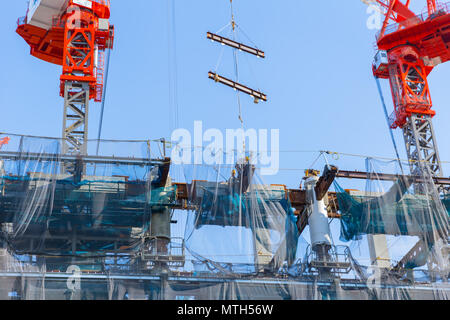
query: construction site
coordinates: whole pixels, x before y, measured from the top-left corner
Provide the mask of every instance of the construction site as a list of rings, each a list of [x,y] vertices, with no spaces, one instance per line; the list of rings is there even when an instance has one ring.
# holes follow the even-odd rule
[[[296,188],[274,175],[267,184],[244,140],[242,150],[221,151],[234,160],[234,164],[180,163],[172,158],[177,143],[167,138],[132,140],[110,140],[102,138],[103,112],[108,109],[108,74],[111,50],[119,51],[113,18],[121,14],[109,0],[33,0],[23,6],[25,16],[18,18],[15,37],[30,48],[30,63],[40,63],[44,67],[62,69],[56,93],[48,83],[48,94],[59,95],[63,120],[61,137],[46,137],[42,135],[0,132],[0,300],[7,300],[427,300],[447,300],[450,296],[449,233],[450,193],[450,169],[445,172],[438,148],[448,149],[447,137],[436,135],[433,125],[434,111],[427,77],[433,69],[450,60],[450,5],[433,0],[382,0],[362,1],[377,9],[383,18],[375,46],[374,61],[367,61],[367,74],[375,78],[378,90],[373,97],[381,102],[392,143],[387,147],[397,155],[392,159],[362,157],[357,159],[365,169],[355,170],[343,153],[323,151],[305,156],[313,164],[301,172],[290,172],[298,182]],[[221,87],[226,94],[237,95],[240,125],[244,129],[240,105],[247,99],[259,105],[270,102],[271,95],[252,87],[238,72],[238,54],[264,61],[270,53],[234,37],[240,28],[236,18],[236,0],[223,0],[230,8],[230,22],[219,31],[201,34],[209,44],[233,52],[234,77],[215,68],[204,74],[213,88]],[[87,130],[93,103],[98,103],[101,114],[97,137]],[[424,12],[413,12],[409,2],[418,2],[427,8]],[[406,146],[398,145],[393,136],[399,132]],[[217,151],[203,147],[199,153],[216,155]],[[389,88],[392,100],[383,95],[383,85]],[[398,150],[406,150],[406,159],[402,159]],[[198,146],[193,145],[192,154],[196,154]],[[45,96],[35,99],[41,104]]]

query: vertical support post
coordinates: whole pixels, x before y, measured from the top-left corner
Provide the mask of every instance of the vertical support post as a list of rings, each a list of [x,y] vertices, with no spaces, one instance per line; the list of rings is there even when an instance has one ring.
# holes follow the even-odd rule
[[[390,51],[388,56],[389,62],[389,77],[393,99],[394,107],[394,118],[391,124],[391,128],[402,127],[410,169],[412,175],[443,176],[436,140],[432,123],[432,117],[436,114],[432,109],[432,102],[427,77],[429,70],[425,65],[417,48],[407,45],[394,48]],[[420,193],[424,193],[423,188],[416,184],[416,191]]]
[[[403,133],[405,141],[406,149],[410,167],[411,174],[421,176],[425,174],[426,178],[439,177],[443,177],[443,172],[438,150],[431,116],[415,114],[412,114],[407,123],[403,128]],[[429,194],[430,192],[424,183],[414,185],[415,192],[421,194]],[[412,272],[409,272],[409,277],[413,278]],[[423,249],[425,247],[421,245]]]
[[[316,176],[311,176],[306,180],[305,185],[307,192],[308,201],[311,203],[311,213],[308,218],[308,223],[310,227],[311,246],[313,250],[322,253],[322,249],[317,249],[315,248],[323,246],[329,249],[332,245],[330,228],[328,222],[328,215],[326,207],[324,203],[324,199],[318,200],[316,197],[315,187],[319,178]]]
[[[42,276],[41,291],[42,291],[41,294],[41,300],[46,300],[45,289],[45,280],[46,270],[45,268],[42,274]]]
[[[388,269],[390,266],[390,261],[389,248],[388,250],[386,235],[380,234],[368,234],[367,237],[370,256],[372,263],[375,267]]]
[[[63,63],[63,73],[60,78],[61,88],[60,86],[61,94],[64,98],[64,107],[62,139],[63,139],[62,153],[66,154],[87,155],[87,150],[88,125],[89,109],[89,99],[97,97],[97,80],[102,79],[103,74],[96,65],[99,47],[96,41],[96,35],[98,19],[92,10],[82,10],[78,5],[70,4],[63,18],[66,22],[64,36]],[[66,172],[73,173],[74,169],[74,165],[65,163],[61,171]]]
[[[64,106],[63,121],[62,144],[62,154],[66,154],[87,155],[88,124],[90,87],[88,82],[66,81],[64,85]],[[61,173],[67,173],[74,174],[81,168],[76,168],[76,164],[72,163],[63,163]],[[80,171],[84,171],[83,167]]]
[[[270,264],[273,260],[274,256],[271,251],[271,243],[270,230],[262,228],[257,228],[252,228],[254,241],[255,255],[255,265],[258,272],[264,272],[265,270]]]
[[[72,235],[71,252],[73,256],[72,259],[72,263],[75,263],[76,260],[75,255],[76,257],[77,247],[77,236],[75,227],[72,225],[73,230],[72,231]]]
[[[161,211],[152,210],[151,214],[150,233],[151,240],[154,247],[153,249],[159,254],[165,255],[170,254],[168,248],[170,241],[171,237],[170,228],[170,209],[164,207]]]
[[[90,91],[89,84],[85,82],[78,82],[66,81],[64,91],[64,105],[63,128],[63,149],[62,147],[63,154],[87,154],[88,121],[89,109],[89,95]]]
[[[425,174],[429,177],[433,177],[435,176],[442,177],[443,173],[434,131],[431,116],[412,114],[407,123],[403,128],[403,132],[410,169],[412,175],[421,175]],[[420,193],[424,193],[423,188],[416,184],[416,191]]]
[[[312,256],[312,260],[322,266],[319,269],[319,278],[322,280],[330,280],[333,276],[331,272],[331,268],[326,266],[327,262],[331,260],[330,251],[332,244],[331,233],[329,225],[327,209],[324,203],[324,199],[318,200],[316,194],[315,188],[319,179],[316,175],[310,175],[305,182],[305,186],[307,193],[307,198],[310,208],[310,215],[308,216],[308,220],[311,243],[311,247],[314,253]],[[326,289],[324,292],[330,293]]]

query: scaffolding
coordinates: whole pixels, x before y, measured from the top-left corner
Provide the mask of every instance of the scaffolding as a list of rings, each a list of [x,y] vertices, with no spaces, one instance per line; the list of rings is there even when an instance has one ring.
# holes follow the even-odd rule
[[[166,156],[162,141],[86,141],[87,155],[72,155],[62,152],[65,140],[61,139],[8,135],[12,139],[0,152],[0,299],[254,299],[259,297],[278,299],[445,299],[450,289],[448,285],[448,266],[434,259],[435,267],[425,270],[414,252],[397,262],[393,261],[374,273],[372,264],[359,263],[351,246],[330,244],[323,246],[311,245],[303,236],[311,227],[311,210],[315,210],[312,201],[327,201],[328,215],[340,220],[340,228],[345,241],[355,241],[367,234],[420,236],[426,247],[415,246],[417,252],[423,249],[425,262],[439,250],[448,260],[448,244],[442,240],[448,235],[448,198],[435,200],[431,195],[411,195],[411,185],[427,178],[409,177],[409,183],[399,183],[393,175],[381,175],[377,182],[391,180],[393,185],[387,192],[347,192],[335,182],[335,192],[328,191],[335,177],[358,174],[340,171],[329,165],[312,189],[289,189],[285,186],[264,184],[254,166],[247,162],[222,167],[195,165],[184,167],[185,182],[172,182],[169,173],[174,167]],[[374,290],[369,280],[379,271],[382,275]],[[90,156],[95,148],[99,143],[99,155]],[[69,173],[61,169],[70,165],[74,169]],[[445,207],[445,216],[435,214],[441,209]]]

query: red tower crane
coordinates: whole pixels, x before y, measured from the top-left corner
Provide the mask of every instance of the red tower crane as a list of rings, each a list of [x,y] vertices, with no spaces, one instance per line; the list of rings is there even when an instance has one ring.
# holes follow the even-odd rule
[[[426,0],[427,12],[418,15],[410,10],[410,0],[371,0],[366,2],[378,4],[385,17],[381,30],[377,36],[378,51],[373,66],[373,73],[378,78],[389,79],[394,107],[394,111],[389,119],[391,128],[402,128],[410,167],[411,174],[421,174],[425,168],[428,173],[434,176],[442,176],[442,169],[432,122],[435,112],[432,108],[432,102],[427,77],[435,66],[450,60],[450,5],[437,3],[436,0]]]
[[[32,55],[42,60],[62,66],[62,74],[60,78],[60,94],[64,99],[63,134],[63,153],[84,154],[88,151],[86,144],[88,133],[89,100],[93,99],[97,102],[102,102],[105,56],[105,50],[113,48],[114,34],[114,27],[109,25],[110,11],[110,0],[31,0],[26,16],[18,20],[17,32],[30,46]]]

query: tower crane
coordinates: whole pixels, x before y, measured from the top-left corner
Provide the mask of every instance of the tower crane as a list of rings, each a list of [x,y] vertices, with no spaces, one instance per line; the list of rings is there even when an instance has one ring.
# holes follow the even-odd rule
[[[426,0],[427,12],[417,15],[409,9],[411,0],[363,0],[367,3],[378,4],[385,17],[382,28],[377,37],[378,52],[373,65],[373,73],[377,78],[389,79],[394,103],[394,111],[390,118],[390,128],[402,128],[412,175],[420,174],[425,166],[432,176],[442,176],[442,169],[432,122],[434,114],[427,77],[434,67],[450,59],[450,5],[440,4],[433,0]],[[30,46],[32,55],[42,60],[63,66],[63,71],[60,80],[60,93],[64,100],[63,133],[63,153],[87,153],[89,102],[92,98],[98,102],[102,101],[104,75],[105,49],[113,49],[114,27],[109,24],[110,0],[31,0],[26,17],[18,19],[17,33],[22,36]]]
[[[394,110],[389,119],[390,129],[402,128],[411,173],[412,175],[428,174],[432,176],[442,176],[443,172],[432,122],[435,112],[432,108],[432,102],[427,77],[435,66],[450,60],[450,4],[442,4],[434,0],[426,0],[427,11],[417,15],[410,8],[411,0],[362,0],[367,4],[377,5],[384,17],[381,30],[377,35],[377,44],[378,50],[373,63],[373,74],[377,79],[389,79],[393,102]]]
[[[63,142],[62,153],[67,154],[87,154],[89,103],[92,99],[97,102],[102,102],[104,76],[105,50],[113,48],[114,36],[114,27],[109,23],[110,13],[110,0],[30,0],[26,17],[19,18],[16,32],[29,44],[31,55],[45,61],[62,66],[62,74],[60,78],[60,94],[64,99],[63,130],[62,134]]]
[[[380,31],[377,35],[377,45],[378,51],[373,62],[372,69],[380,91],[379,79],[389,79],[394,108],[393,112],[388,119],[391,130],[398,128],[402,129],[411,173],[415,176],[425,175],[431,178],[443,177],[442,163],[441,165],[432,119],[437,114],[432,108],[432,102],[427,77],[436,66],[450,60],[450,3],[441,4],[434,0],[426,0],[426,12],[416,15],[410,8],[411,0],[361,0],[367,4],[375,5],[384,16],[384,20]],[[403,275],[406,271],[405,264],[416,257],[429,257],[424,252],[429,253],[432,248],[444,248],[448,236],[444,233],[438,238],[422,236],[417,243],[393,269]],[[424,194],[430,192],[420,183],[415,185],[415,192]],[[427,263],[426,258],[416,262],[418,266]]]

